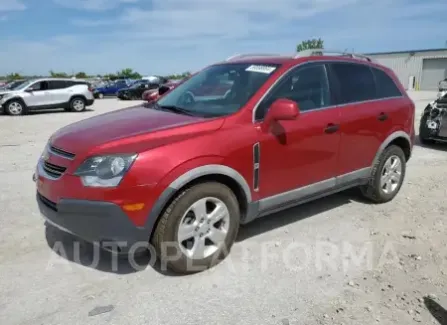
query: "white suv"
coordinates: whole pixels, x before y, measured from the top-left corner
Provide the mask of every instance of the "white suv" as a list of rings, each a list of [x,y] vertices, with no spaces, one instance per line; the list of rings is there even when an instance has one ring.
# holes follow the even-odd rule
[[[0,105],[6,114],[13,115],[22,115],[31,110],[36,110],[62,108],[68,111],[80,112],[85,110],[86,106],[91,106],[94,102],[93,92],[88,82],[82,80],[55,78],[41,78],[27,81],[21,84],[17,87],[8,91],[0,92]]]

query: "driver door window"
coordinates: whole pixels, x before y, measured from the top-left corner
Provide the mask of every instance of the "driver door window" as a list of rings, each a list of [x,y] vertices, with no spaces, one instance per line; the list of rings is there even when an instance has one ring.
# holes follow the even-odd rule
[[[299,67],[293,70],[274,87],[267,96],[260,104],[256,111],[255,116],[256,121],[262,120],[270,107],[275,100],[282,98],[286,98],[296,102],[302,112],[318,109],[332,105],[326,69],[324,64],[310,64],[305,66]]]
[[[38,82],[30,86],[28,89],[34,92],[35,91],[41,91],[48,90],[48,82],[44,81],[40,81],[42,82]]]

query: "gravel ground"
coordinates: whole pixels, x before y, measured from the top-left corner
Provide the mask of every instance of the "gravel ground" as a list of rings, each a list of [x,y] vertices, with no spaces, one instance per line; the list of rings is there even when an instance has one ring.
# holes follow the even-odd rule
[[[447,324],[446,227],[447,146],[424,147],[417,145],[408,166],[405,184],[396,199],[384,205],[372,205],[361,200],[355,191],[344,192],[255,222],[241,229],[238,241],[227,259],[214,269],[191,276],[176,276],[163,272],[144,258],[136,260],[142,266],[136,269],[128,262],[117,262],[109,256],[103,254],[99,263],[92,263],[92,246],[82,243],[80,259],[70,253],[75,245],[75,239],[54,229],[45,227],[34,200],[35,186],[31,178],[36,161],[48,138],[55,130],[69,123],[111,110],[133,105],[113,99],[96,100],[92,110],[84,113],[45,113],[16,118],[0,116],[0,258],[0,324],[50,325],[55,324],[134,324],[170,325],[225,324],[237,325],[282,324]],[[417,118],[433,93],[412,94],[418,109]]]

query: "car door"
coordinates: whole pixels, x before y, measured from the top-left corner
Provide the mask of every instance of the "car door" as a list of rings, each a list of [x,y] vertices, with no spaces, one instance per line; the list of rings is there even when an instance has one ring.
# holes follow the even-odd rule
[[[51,105],[55,105],[55,106],[69,102],[68,101],[70,96],[69,96],[67,88],[68,87],[70,86],[70,81],[60,80],[50,80],[48,83],[49,87],[49,91],[50,95]]]
[[[341,135],[337,173],[342,182],[346,175],[346,180],[355,181],[357,177],[363,178],[369,175],[369,169],[376,154],[388,131],[392,126],[391,119],[387,119],[387,103],[378,101],[377,92],[374,76],[370,67],[366,64],[349,62],[334,62],[330,64],[330,72],[333,83],[331,86],[337,94],[337,104],[340,105],[341,123],[340,127]]]
[[[50,105],[51,101],[50,94],[48,88],[48,81],[38,81],[33,84],[29,86],[26,90],[28,94],[25,98],[25,102],[28,107],[44,107]]]
[[[276,205],[303,198],[329,189],[335,185],[336,167],[340,134],[337,130],[339,122],[339,110],[333,104],[333,100],[328,81],[325,63],[311,63],[294,68],[273,87],[254,112],[255,124],[259,132],[259,140],[254,149],[258,158],[259,167],[255,173],[258,173],[258,183],[254,185],[263,201],[261,209],[269,209]],[[271,132],[261,132],[260,124],[272,103],[279,98],[285,98],[295,101],[299,106],[300,114],[296,120],[275,122]]]

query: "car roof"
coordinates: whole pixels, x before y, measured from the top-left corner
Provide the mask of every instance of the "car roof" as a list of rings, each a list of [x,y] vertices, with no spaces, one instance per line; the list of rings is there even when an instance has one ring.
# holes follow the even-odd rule
[[[255,54],[242,54],[233,56],[222,62],[219,63],[235,63],[258,64],[270,64],[291,66],[310,61],[338,61],[367,64],[370,64],[384,68],[366,55],[355,53],[351,53],[343,51],[335,51],[320,49],[315,49],[311,50],[306,50],[299,52],[294,55]]]

